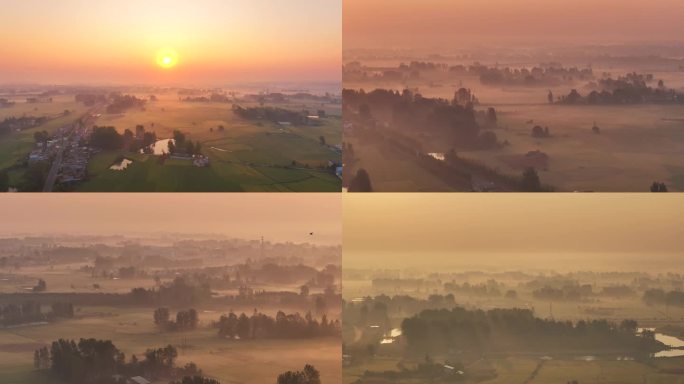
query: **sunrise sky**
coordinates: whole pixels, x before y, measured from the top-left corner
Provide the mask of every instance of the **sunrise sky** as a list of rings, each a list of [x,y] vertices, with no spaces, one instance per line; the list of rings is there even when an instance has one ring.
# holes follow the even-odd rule
[[[339,245],[341,241],[341,198],[339,194],[288,194],[266,193],[229,194],[177,193],[167,194],[110,193],[106,194],[6,194],[0,201],[0,212],[4,213],[0,224],[0,237],[17,235],[74,234],[112,235],[117,234],[143,234],[159,232],[194,234],[217,234],[235,238],[256,239],[262,236],[271,241]]]
[[[3,37],[0,41],[0,82],[47,83],[195,83],[281,81],[339,81],[341,53],[341,1],[337,0],[105,0],[92,1],[84,0],[3,0],[0,10],[0,23]],[[171,48],[178,53],[178,65],[171,69],[162,69],[157,63],[157,52],[165,48]]]
[[[575,44],[644,41],[684,41],[684,24],[680,19],[684,12],[684,2],[680,0],[575,0],[571,1],[553,0],[488,0],[484,1],[460,0],[345,0],[343,8],[343,43],[345,49],[364,48],[459,47],[484,43],[503,43],[516,41],[540,43],[558,41]]]
[[[469,194],[455,193],[429,194],[423,193],[403,194],[345,194],[343,202],[344,244],[343,262],[346,267],[381,267],[385,268],[455,266],[472,269],[484,266],[511,269],[525,269],[561,267],[567,269],[628,269],[643,268],[684,272],[682,264],[682,229],[684,225],[684,194]]]

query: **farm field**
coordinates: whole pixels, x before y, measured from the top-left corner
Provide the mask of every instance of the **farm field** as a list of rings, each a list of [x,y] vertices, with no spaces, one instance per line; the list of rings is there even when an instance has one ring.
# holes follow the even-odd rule
[[[350,77],[344,81],[344,90],[378,90],[409,91],[427,98],[439,98],[451,102],[460,90],[466,90],[476,97],[474,112],[483,113],[492,107],[496,113],[496,125],[487,125],[479,118],[480,134],[495,135],[498,145],[487,148],[465,145],[441,132],[424,130],[424,123],[411,127],[403,126],[384,110],[372,116],[380,122],[376,130],[384,134],[385,138],[404,137],[412,141],[416,152],[441,155],[453,149],[459,158],[485,167],[508,177],[520,177],[526,168],[533,167],[542,182],[555,191],[648,192],[653,182],[663,182],[670,191],[684,191],[684,160],[678,155],[684,151],[684,109],[677,95],[672,102],[652,103],[646,102],[590,104],[568,104],[558,101],[551,104],[546,98],[549,93],[560,99],[574,89],[586,97],[602,79],[617,78],[626,74],[647,74],[653,78],[645,87],[657,88],[657,82],[663,79],[666,89],[679,95],[684,89],[684,78],[677,66],[658,63],[629,65],[625,63],[609,65],[594,57],[580,61],[568,53],[562,63],[554,63],[559,68],[591,69],[594,79],[569,81],[565,84],[536,85],[483,83],[478,75],[450,72],[451,65],[474,68],[479,66],[497,69],[508,68],[512,71],[544,68],[545,64],[534,56],[508,58],[504,53],[492,62],[492,52],[464,49],[473,55],[472,61],[447,55],[438,59],[428,55],[399,59],[387,53],[387,57],[380,59],[368,54],[349,55]],[[350,129],[344,140],[353,145],[355,156],[345,160],[350,166],[345,169],[348,179],[360,169],[367,170],[376,191],[439,191],[462,190],[419,166],[413,159],[387,150],[374,151],[378,145]],[[548,127],[549,137],[533,137],[532,130],[534,126]],[[358,110],[350,109],[347,120],[363,128],[365,124],[357,119]],[[395,75],[403,71],[402,80],[384,80],[381,73]],[[545,157],[544,165],[525,157],[535,154]],[[426,62],[440,67],[436,69],[419,68]],[[415,65],[416,69],[407,70],[406,65]],[[473,189],[478,191],[478,184],[474,181]],[[359,79],[358,71],[363,73],[363,80]]]
[[[146,308],[138,309],[102,307],[78,307],[75,319],[44,325],[27,326],[11,329],[0,329],[0,382],[22,384],[62,383],[35,371],[33,364],[33,350],[59,337],[70,339],[88,338],[109,339],[128,356],[135,354],[140,356],[150,347],[171,344],[178,347],[178,363],[182,365],[191,361],[197,363],[207,375],[218,379],[223,383],[238,383],[271,382],[282,372],[300,369],[306,363],[312,363],[320,370],[323,382],[336,382],[341,375],[339,339],[285,340],[265,340],[231,341],[218,337],[216,329],[209,328],[211,320],[217,320],[218,313],[212,315],[211,319],[200,313],[201,322],[197,330],[177,333],[159,332],[152,320],[152,309]]]
[[[98,125],[113,126],[121,133],[126,129],[134,130],[139,123],[157,134],[158,139],[171,138],[174,130],[182,130],[190,140],[201,142],[202,152],[211,159],[209,167],[195,168],[190,160],[172,160],[161,164],[156,156],[106,152],[98,154],[92,159],[88,169],[89,179],[76,187],[77,191],[293,191],[339,191],[341,182],[334,174],[315,168],[326,167],[329,161],[339,162],[340,153],[319,143],[319,136],[324,136],[329,146],[341,143],[339,108],[329,108],[330,116],[322,126],[289,127],[283,128],[274,123],[253,123],[236,117],[228,104],[184,102],[175,101],[174,96],[160,96],[158,101],[150,103],[143,111],[130,111],[121,116],[103,115],[98,121]],[[133,160],[133,164],[121,172],[108,169],[120,155]],[[302,165],[293,169],[289,168],[293,161]],[[218,126],[225,126],[225,131],[219,131]],[[305,109],[307,105],[296,105]]]
[[[120,135],[129,130],[135,132],[137,126],[143,126],[147,132],[154,132],[159,141],[174,138],[174,132],[179,131],[201,148],[199,153],[207,159],[207,167],[194,166],[192,158],[175,157],[160,160],[160,153],[145,154],[123,149],[94,149],[87,161],[83,180],[56,188],[60,190],[86,192],[145,192],[177,192],[284,191],[303,192],[307,191],[334,192],[341,190],[341,181],[334,171],[334,165],[341,164],[341,104],[332,102],[322,102],[314,97],[290,98],[277,102],[234,101],[242,107],[278,108],[298,113],[325,114],[313,124],[302,125],[279,123],[268,120],[249,120],[236,116],[231,102],[181,101],[181,97],[171,91],[160,91],[141,108],[133,108],[120,113],[104,113],[104,108],[90,109],[74,100],[75,95],[68,93],[53,97],[53,102],[30,104],[20,101],[9,107],[0,109],[0,120],[6,117],[50,117],[49,121],[39,126],[0,136],[0,169],[8,173],[10,187],[21,189],[22,181],[29,168],[28,154],[37,147],[33,134],[44,130],[57,139],[61,134],[56,129],[72,125],[89,111],[90,125],[114,127]],[[88,145],[92,127],[88,125],[80,138],[70,138],[73,146]],[[121,170],[109,169],[123,157],[133,161],[128,168]],[[130,94],[146,100],[151,92]],[[54,152],[48,159],[48,165],[57,156]],[[66,116],[60,115],[66,110],[72,112]]]

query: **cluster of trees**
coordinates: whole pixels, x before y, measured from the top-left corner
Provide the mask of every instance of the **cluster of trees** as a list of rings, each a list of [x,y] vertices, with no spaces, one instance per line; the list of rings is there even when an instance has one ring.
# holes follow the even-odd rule
[[[279,375],[277,379],[277,384],[321,384],[320,374],[318,370],[312,365],[306,364],[302,371],[288,371],[284,373]]]
[[[6,326],[23,324],[35,322],[53,321],[59,318],[73,318],[74,314],[74,308],[72,303],[66,302],[55,302],[50,305],[50,311],[43,311],[43,306],[33,301],[28,301],[18,304],[8,304],[0,306],[0,325]]]
[[[324,314],[319,322],[309,311],[303,318],[299,313],[288,314],[278,310],[275,318],[255,311],[251,317],[243,313],[239,316],[232,312],[227,315],[222,315],[215,325],[218,330],[218,334],[223,337],[245,339],[284,338],[310,338],[340,335],[340,320],[329,321]]]
[[[534,298],[544,300],[567,301],[577,301],[593,294],[593,290],[591,284],[585,284],[581,285],[566,285],[560,288],[550,287],[549,286],[536,289],[532,292]]]
[[[651,192],[668,192],[668,189],[665,183],[664,182],[660,182],[654,181],[651,186],[650,189]]]
[[[557,66],[526,68],[500,68],[480,66],[476,68],[476,72],[478,72],[480,81],[483,85],[502,86],[523,86],[527,87],[540,86],[554,86],[571,83],[578,81],[590,80],[594,78],[593,72],[591,68],[579,69],[575,67],[567,68]]]
[[[98,103],[102,103],[106,102],[107,98],[105,94],[83,93],[85,94],[75,94],[75,101],[83,103],[86,106],[93,106]]]
[[[455,282],[450,282],[444,283],[444,291],[468,295],[488,297],[500,297],[502,294],[501,285],[493,280],[491,280],[486,283],[476,284],[471,284],[465,281],[462,285]]]
[[[468,310],[457,307],[452,309],[426,310],[412,317],[404,319],[401,326],[403,336],[412,351],[426,351],[442,352],[459,345],[460,349],[472,351],[494,351],[515,348],[520,350],[579,349],[589,349],[593,350],[616,349],[650,352],[662,349],[663,345],[655,340],[652,335],[637,335],[637,322],[632,320],[625,320],[618,324],[604,320],[579,321],[575,322],[536,318],[531,310],[519,309]]]
[[[37,283],[32,289],[33,292],[43,292],[47,290],[47,285],[44,279],[39,279]]]
[[[165,328],[166,330],[173,331],[178,330],[180,331],[196,329],[199,321],[197,311],[193,308],[176,312],[176,321],[171,321],[169,308],[165,307],[160,307],[155,310],[153,316],[154,322],[157,326]]]
[[[172,281],[162,285],[156,289],[134,288],[131,292],[132,301],[142,304],[155,304],[181,306],[189,306],[201,303],[211,298],[211,289],[208,283],[190,281],[182,277],[177,277]]]
[[[673,89],[666,88],[662,80],[660,80],[657,87],[651,87],[647,83],[653,80],[651,75],[646,75],[634,73],[630,73],[617,79],[607,78],[599,80],[598,84],[590,84],[590,87],[598,88],[593,90],[588,95],[583,96],[574,88],[569,94],[560,98],[557,103],[566,104],[634,104],[653,103],[657,104],[664,103],[680,103],[684,102],[684,95],[678,93]]]
[[[0,121],[0,134],[7,134],[13,131],[19,130],[23,130],[39,126],[47,121],[48,117],[37,117],[24,116],[20,117],[8,117]]]
[[[155,143],[157,139],[155,131],[146,131],[144,125],[137,125],[135,133],[129,129],[125,129],[124,134],[119,134],[115,127],[109,126],[94,126],[91,132],[89,140],[89,144],[94,147],[106,150],[112,150],[127,149],[133,152],[137,152],[142,149],[146,153],[152,153],[151,145]]]
[[[193,141],[186,138],[185,134],[179,130],[174,130],[173,135],[173,141],[169,141],[168,148],[170,154],[174,154],[181,153],[189,155],[197,155],[201,154],[201,143],[198,141],[193,143]]]
[[[614,297],[628,297],[633,296],[637,293],[633,289],[626,285],[613,285],[607,286],[602,288],[601,295],[605,296]]]
[[[650,289],[645,291],[642,298],[645,303],[649,305],[670,305],[680,307],[684,307],[684,291],[667,291],[660,289]]]
[[[187,96],[181,100],[185,102],[209,102],[228,103],[233,101],[233,97],[230,97],[226,95],[217,93],[212,93],[209,97],[205,96],[194,96],[196,97]]]
[[[118,349],[110,340],[101,340],[90,338],[77,341],[61,339],[53,342],[50,347],[39,348],[34,354],[34,366],[39,369],[49,369],[55,376],[69,383],[77,384],[104,383],[117,383],[114,375],[137,376],[144,376],[153,379],[201,376],[202,372],[194,363],[189,363],[182,367],[176,367],[175,362],[178,355],[177,349],[171,345],[146,351],[141,361],[134,355],[127,361],[125,354]]]
[[[124,136],[118,133],[115,127],[111,126],[94,126],[89,137],[89,143],[91,146],[105,150],[117,150],[122,148],[124,143]]]
[[[544,127],[542,127],[538,125],[537,125],[532,128],[531,136],[537,138],[547,138],[551,137],[551,135],[548,126]]]
[[[369,173],[365,169],[361,168],[357,172],[351,180],[348,186],[348,192],[373,192],[372,184]]]
[[[309,123],[308,116],[300,112],[293,111],[282,108],[272,107],[244,107],[237,105],[233,105],[233,112],[241,118],[251,120],[265,120],[276,123],[281,122],[287,122],[293,125],[305,125]]]
[[[456,147],[471,149],[486,149],[495,148],[500,145],[494,132],[490,131],[482,132],[477,121],[478,115],[474,108],[476,99],[468,89],[462,88],[456,92],[452,100],[436,98],[426,98],[407,89],[401,92],[391,90],[377,89],[368,93],[362,90],[358,91],[347,89],[343,90],[343,104],[348,111],[358,111],[358,119],[366,125],[373,125],[376,119],[382,118],[392,123],[393,127],[400,129],[412,134],[422,132],[439,134],[448,137]],[[496,125],[496,111],[492,107],[482,115],[488,125]]]
[[[110,104],[106,107],[106,112],[110,114],[117,114],[122,113],[129,109],[134,108],[141,108],[145,105],[146,101],[145,99],[141,99],[131,95],[112,94],[110,96],[111,100]]]

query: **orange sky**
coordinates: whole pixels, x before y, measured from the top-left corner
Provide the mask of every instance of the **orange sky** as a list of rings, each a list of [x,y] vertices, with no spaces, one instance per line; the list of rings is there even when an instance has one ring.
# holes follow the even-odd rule
[[[3,0],[0,13],[3,37],[0,41],[0,82],[111,82],[142,83],[157,82],[168,83],[266,81],[339,81],[341,53],[341,3],[337,0],[114,0],[65,0],[55,1],[33,0]],[[163,47],[173,47],[179,54],[179,65],[171,71],[161,71],[155,64],[156,51]]]
[[[0,200],[0,210],[3,218],[0,222],[0,237],[22,234],[34,235],[51,234],[144,234],[155,232],[218,234],[236,238],[257,239],[262,235],[268,240],[281,242],[308,242],[321,244],[336,245],[341,244],[341,196],[337,194],[309,193],[301,194],[269,193],[205,193],[168,193],[38,194],[6,194]]]
[[[602,43],[640,41],[681,41],[684,37],[684,24],[680,21],[684,12],[684,0],[574,0],[570,1],[552,0],[345,0],[343,7],[343,42],[345,49],[358,48],[406,48],[417,47],[432,48],[437,46],[452,47],[489,42],[503,42],[513,40],[539,42],[560,40],[571,43]]]

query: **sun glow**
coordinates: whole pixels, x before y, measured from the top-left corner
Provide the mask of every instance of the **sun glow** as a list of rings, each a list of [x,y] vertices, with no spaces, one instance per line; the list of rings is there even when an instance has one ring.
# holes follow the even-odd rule
[[[161,67],[165,69],[171,68],[177,65],[178,61],[178,56],[174,49],[168,48],[161,48],[157,53],[157,64]]]

